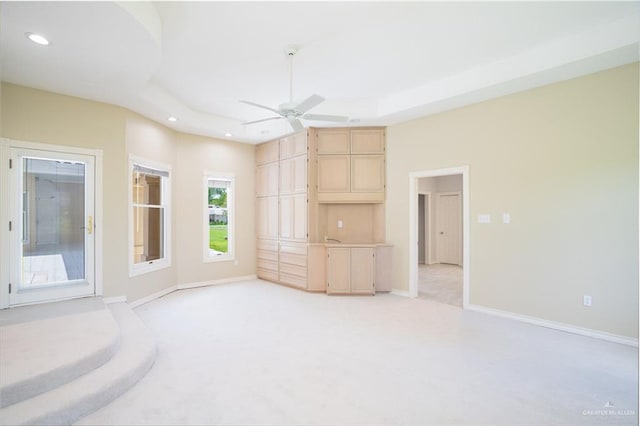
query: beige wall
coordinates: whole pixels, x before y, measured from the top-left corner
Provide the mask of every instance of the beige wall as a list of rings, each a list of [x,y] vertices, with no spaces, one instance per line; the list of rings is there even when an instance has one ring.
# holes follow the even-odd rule
[[[181,225],[176,219],[175,209],[177,205],[176,194],[181,193],[181,188],[176,184],[177,178],[175,161],[176,153],[175,132],[155,122],[128,111],[127,110],[125,118],[126,153],[122,161],[128,166],[130,155],[159,164],[170,166],[171,170],[171,233],[171,256],[172,262],[170,267],[129,278],[126,293],[128,300],[135,300],[161,291],[177,284],[177,273],[176,236],[180,231]],[[125,178],[127,182],[124,192],[125,197],[129,196],[128,180],[129,176],[127,169]],[[129,254],[127,250],[127,269],[129,260]],[[124,228],[123,232],[128,234],[128,228]]]
[[[175,245],[178,268],[178,284],[188,284],[227,278],[237,276],[253,275],[256,273],[255,228],[255,146],[247,144],[242,144],[185,134],[177,134],[175,187],[182,189],[175,194],[176,210],[176,219],[180,226]],[[203,263],[203,242],[204,172],[232,173],[235,177],[235,255],[237,265],[232,261],[226,261]]]
[[[12,139],[103,150],[104,156],[104,214],[103,281],[105,297],[126,296],[130,302],[179,284],[186,284],[255,274],[254,179],[254,146],[181,134],[120,107],[9,84],[2,83],[0,136]],[[172,202],[173,209],[172,228],[173,250],[171,267],[129,279],[128,248],[128,154],[170,165],[173,171]],[[236,200],[238,244],[236,250],[238,266],[223,262],[202,264],[202,178],[205,167],[213,171],[220,167],[236,173],[238,196]]]
[[[122,108],[9,84],[2,82],[2,121],[1,136],[18,140],[95,149],[101,149],[103,153],[104,182],[103,195],[104,214],[103,219],[104,238],[103,247],[104,252],[103,283],[105,296],[125,295],[127,291],[128,271],[127,257],[120,254],[127,252],[127,213],[126,178],[125,129],[124,123],[126,112]]]
[[[388,241],[394,244],[394,284],[397,289],[408,290],[408,245],[408,177],[410,172],[469,165],[470,187],[470,303],[629,337],[638,336],[638,63],[516,94],[389,127],[387,131],[387,206],[386,225]],[[477,224],[477,214],[492,214],[492,224]],[[497,219],[504,212],[511,213],[511,225],[504,225]],[[593,307],[582,307],[584,294],[593,296]]]

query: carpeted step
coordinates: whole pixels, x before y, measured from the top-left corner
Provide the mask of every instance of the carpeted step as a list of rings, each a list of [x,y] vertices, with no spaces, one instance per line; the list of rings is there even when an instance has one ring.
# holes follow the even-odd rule
[[[93,309],[86,312],[55,316],[39,320],[23,319],[14,324],[3,325],[0,329],[0,408],[25,400],[65,384],[97,368],[109,360],[118,348],[120,330],[110,311],[99,300],[100,304],[94,304]],[[14,318],[23,314],[25,308],[18,308],[10,315]]]
[[[27,400],[0,409],[0,424],[7,425],[30,424],[69,424],[107,404],[130,388],[146,374],[155,361],[156,347],[153,337],[144,324],[124,302],[108,306],[120,329],[120,342],[119,349],[109,361],[92,371],[79,377],[73,381]]]

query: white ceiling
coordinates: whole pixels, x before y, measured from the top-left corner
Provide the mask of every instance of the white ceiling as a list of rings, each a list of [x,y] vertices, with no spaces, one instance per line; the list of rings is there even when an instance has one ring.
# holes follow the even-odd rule
[[[284,119],[246,126],[242,122],[271,117],[273,113],[238,102],[245,99],[275,108],[289,99],[289,69],[284,47],[290,43],[300,46],[294,61],[293,100],[302,100],[316,92],[327,99],[310,113],[349,115],[353,125],[385,125],[639,60],[640,2],[599,2],[227,2],[0,2],[0,78],[12,83],[120,105],[180,131],[253,143],[276,138],[291,131]],[[51,46],[39,46],[26,39],[25,32],[41,33],[52,41]],[[324,127],[326,122],[303,121],[306,126]],[[169,115],[179,118],[175,123],[166,122]]]

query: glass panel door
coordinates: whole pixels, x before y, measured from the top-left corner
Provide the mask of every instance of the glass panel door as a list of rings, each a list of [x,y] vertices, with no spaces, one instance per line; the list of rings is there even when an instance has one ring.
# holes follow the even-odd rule
[[[12,149],[12,217],[20,219],[12,221],[19,229],[12,230],[12,264],[10,305],[90,295],[95,293],[93,274],[93,202],[94,158],[86,155],[18,149]]]

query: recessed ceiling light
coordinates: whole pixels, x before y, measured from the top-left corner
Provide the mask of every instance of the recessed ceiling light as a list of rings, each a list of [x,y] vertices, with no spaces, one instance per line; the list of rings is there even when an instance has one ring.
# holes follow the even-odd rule
[[[230,137],[233,135],[231,133],[227,132],[225,133],[225,137]]]
[[[44,37],[44,36],[37,34],[29,32],[25,33],[25,35],[32,41],[37,44],[41,45],[45,45],[45,46],[50,44],[49,40]]]
[[[172,116],[169,116],[167,120],[171,122],[176,122],[177,120],[177,118]]]

